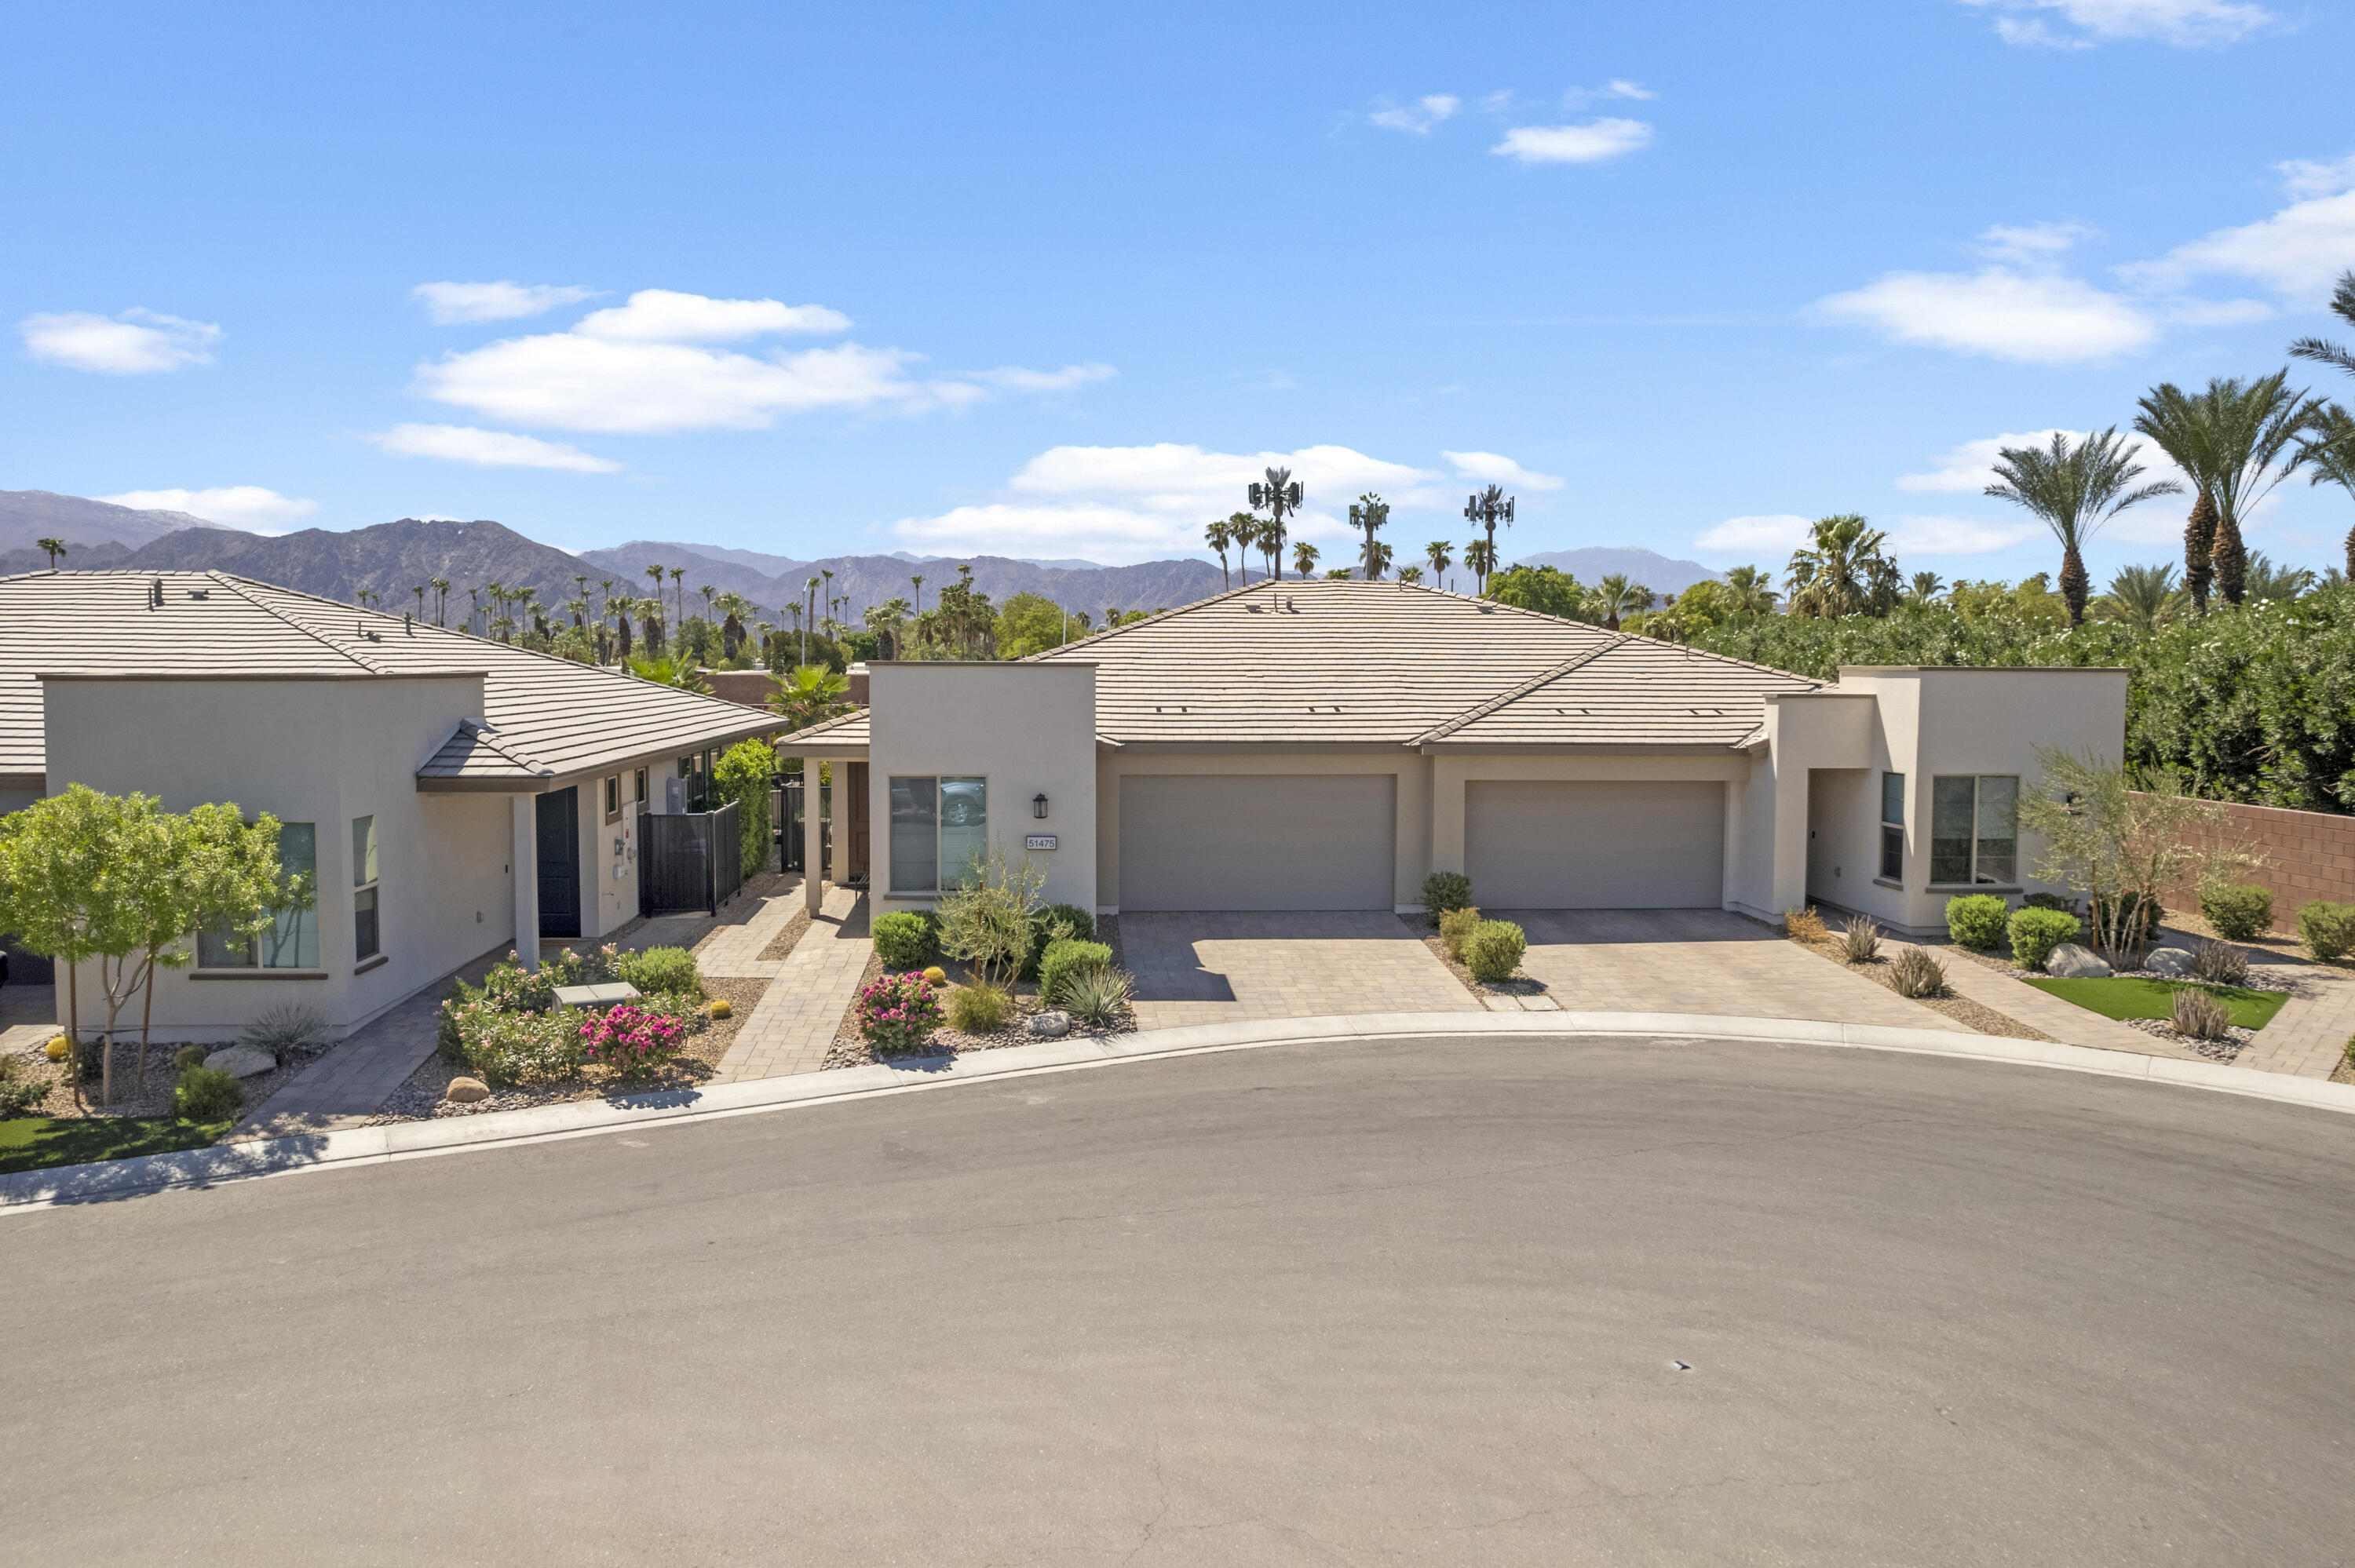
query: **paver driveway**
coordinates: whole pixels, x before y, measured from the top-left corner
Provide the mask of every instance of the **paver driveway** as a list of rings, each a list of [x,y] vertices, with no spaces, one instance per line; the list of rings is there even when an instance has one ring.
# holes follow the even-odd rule
[[[1123,914],[1119,927],[1124,962],[1137,979],[1135,1008],[1141,1030],[1209,1022],[1387,1012],[1480,1011],[1479,1003],[1401,919],[1383,912],[1206,912]]]
[[[1491,915],[1522,924],[1529,940],[1523,970],[1543,982],[1563,1011],[1656,1012],[1802,1019],[1915,1028],[1962,1028],[1948,1018],[1810,953],[1756,923],[1719,910],[1497,910]]]

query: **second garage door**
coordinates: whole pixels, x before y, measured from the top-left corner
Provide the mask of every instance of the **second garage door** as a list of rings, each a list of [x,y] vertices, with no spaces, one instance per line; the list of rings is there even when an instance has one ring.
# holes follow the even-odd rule
[[[1394,907],[1396,777],[1381,775],[1266,775],[1131,776],[1121,779],[1119,906],[1124,911],[1210,910],[1389,910]]]
[[[1712,782],[1575,782],[1518,780],[1470,782],[1466,787],[1465,852],[1474,900],[1484,908],[1720,907],[1722,895],[1723,785]]]

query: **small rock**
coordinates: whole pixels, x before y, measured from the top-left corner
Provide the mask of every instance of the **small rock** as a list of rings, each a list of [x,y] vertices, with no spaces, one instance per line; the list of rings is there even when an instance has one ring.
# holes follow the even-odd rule
[[[465,1076],[453,1078],[447,1088],[445,1097],[454,1103],[467,1104],[480,1101],[488,1097],[491,1092],[487,1085],[477,1079]]]
[[[2184,949],[2173,948],[2160,948],[2151,950],[2145,961],[2145,968],[2153,973],[2171,978],[2190,977],[2194,971],[2193,955]]]
[[[1040,1038],[1059,1038],[1069,1034],[1072,1024],[1069,1014],[1061,1012],[1046,1012],[1032,1015],[1026,1020],[1024,1026],[1026,1033]]]
[[[203,1065],[208,1069],[226,1071],[240,1078],[250,1077],[274,1070],[277,1065],[276,1058],[270,1053],[253,1045],[237,1044],[210,1054],[204,1059]]]
[[[2108,978],[2115,972],[2110,965],[2079,944],[2064,943],[2053,949],[2045,962],[2045,971],[2054,978]]]

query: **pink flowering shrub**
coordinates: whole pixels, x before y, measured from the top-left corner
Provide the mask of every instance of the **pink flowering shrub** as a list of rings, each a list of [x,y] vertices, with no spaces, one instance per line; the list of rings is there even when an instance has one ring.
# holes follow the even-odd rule
[[[638,1072],[666,1058],[678,1047],[687,1031],[679,1020],[661,1012],[623,1003],[590,1016],[581,1027],[586,1059],[628,1073]]]
[[[920,974],[884,975],[860,990],[854,1008],[860,1035],[879,1054],[894,1054],[920,1049],[943,1022],[943,1012],[935,989]]]

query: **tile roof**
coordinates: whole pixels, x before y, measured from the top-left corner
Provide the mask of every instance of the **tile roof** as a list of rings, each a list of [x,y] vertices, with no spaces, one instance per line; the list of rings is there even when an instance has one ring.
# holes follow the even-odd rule
[[[1415,585],[1312,578],[1256,584],[1034,656],[1035,661],[1083,660],[1095,663],[1099,737],[1118,746],[1294,746],[1461,747],[1733,748],[1760,731],[1767,693],[1818,690],[1820,682],[1668,643]],[[847,748],[868,743],[863,712],[815,726],[794,738]]]
[[[63,571],[0,577],[0,776],[38,776],[45,770],[39,673],[341,677],[482,673],[485,709],[479,722],[461,726],[419,772],[420,779],[490,786],[609,769],[638,758],[724,744],[773,730],[779,722],[733,704],[507,645],[218,572]]]

